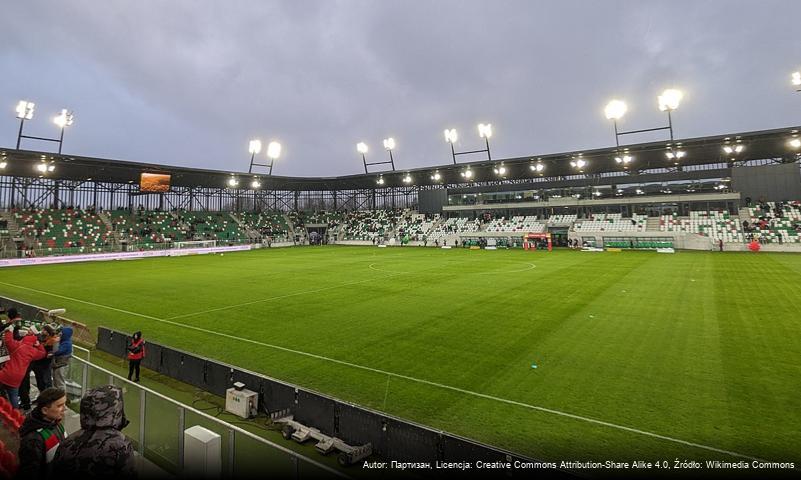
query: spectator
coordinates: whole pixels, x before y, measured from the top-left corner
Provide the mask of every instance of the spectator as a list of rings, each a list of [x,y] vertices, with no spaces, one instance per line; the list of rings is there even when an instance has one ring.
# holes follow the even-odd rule
[[[23,321],[21,316],[18,312],[16,308],[13,307],[8,309],[7,313],[8,317],[8,323],[12,323],[12,324]]]
[[[53,464],[53,471],[66,478],[109,478],[125,479],[137,477],[134,463],[133,446],[121,431],[129,423],[125,416],[122,390],[118,387],[107,385],[90,389],[80,402],[80,419],[81,429],[68,437],[57,450]]]
[[[62,421],[64,416],[67,397],[65,391],[57,388],[49,388],[40,392],[36,402],[35,408],[25,419],[19,431],[20,438],[18,478],[43,479],[51,476],[50,465],[54,458],[58,447],[64,440],[66,436]]]
[[[63,327],[61,332],[58,349],[53,352],[53,370],[52,374],[53,378],[53,385],[57,388],[66,389],[65,378],[65,372],[72,355],[72,339],[73,331],[72,327]]]
[[[134,382],[140,382],[140,367],[141,361],[145,356],[145,344],[140,331],[135,332],[127,349],[128,351],[129,369],[128,380],[131,380],[135,370],[136,375]]]
[[[12,328],[7,327],[3,336],[3,340],[8,350],[10,358],[0,370],[0,385],[6,392],[13,407],[19,409],[19,388],[24,376],[28,371],[28,368],[31,361],[40,359],[45,357],[46,353],[43,345],[38,342],[36,337],[32,335],[26,335],[20,340],[15,339]]]

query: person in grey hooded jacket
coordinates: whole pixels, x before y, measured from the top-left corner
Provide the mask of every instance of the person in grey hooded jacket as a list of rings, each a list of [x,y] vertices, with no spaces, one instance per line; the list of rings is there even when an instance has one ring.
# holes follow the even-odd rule
[[[130,441],[121,431],[129,423],[124,414],[123,393],[119,387],[108,385],[91,389],[80,401],[80,419],[81,429],[67,437],[58,448],[53,463],[53,471],[70,478],[104,478],[129,479],[137,476],[134,460],[133,446]]]

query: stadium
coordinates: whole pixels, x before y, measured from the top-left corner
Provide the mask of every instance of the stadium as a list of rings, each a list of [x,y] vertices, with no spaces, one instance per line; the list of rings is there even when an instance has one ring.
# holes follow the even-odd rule
[[[121,389],[128,423],[122,431],[135,452],[140,477],[189,477],[392,478],[556,476],[560,478],[740,476],[798,476],[801,433],[798,315],[801,300],[801,125],[684,138],[674,129],[685,98],[677,88],[659,91],[657,127],[628,129],[626,103],[616,99],[605,104],[610,146],[549,152],[532,145],[530,154],[500,158],[494,149],[499,127],[482,122],[464,148],[455,129],[445,129],[437,161],[409,168],[397,157],[395,139],[386,137],[378,154],[360,142],[352,156],[359,173],[329,176],[281,175],[282,144],[251,139],[246,153],[223,169],[76,154],[62,149],[74,121],[67,109],[54,119],[59,133],[51,138],[32,133],[45,114],[29,99],[16,103],[16,144],[0,147],[0,308],[19,310],[27,331],[40,332],[44,325],[73,329],[75,349],[66,374],[68,431],[80,429],[81,400],[92,388],[111,384]],[[22,414],[0,397],[0,478],[16,472]],[[144,335],[146,351],[134,381],[128,363],[135,331]],[[12,352],[1,346],[0,369]],[[792,74],[793,89],[801,88],[801,74]]]

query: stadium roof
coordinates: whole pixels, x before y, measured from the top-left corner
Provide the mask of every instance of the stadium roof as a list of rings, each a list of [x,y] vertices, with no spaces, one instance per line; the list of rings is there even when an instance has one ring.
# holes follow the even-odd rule
[[[680,166],[729,163],[765,159],[796,161],[801,150],[790,148],[788,141],[801,132],[801,126],[769,130],[729,134],[697,138],[626,145],[599,149],[460,163],[411,169],[334,177],[289,177],[240,172],[201,169],[67,155],[36,151],[0,149],[0,154],[7,163],[4,174],[21,177],[44,177],[76,181],[97,181],[115,183],[138,183],[141,172],[170,173],[172,186],[190,188],[225,188],[232,175],[236,177],[246,186],[252,177],[259,177],[261,189],[291,191],[372,189],[398,187],[470,184],[476,182],[504,180],[523,180],[541,176],[557,179],[580,174],[591,175],[623,171],[624,167],[615,161],[616,156],[628,155],[634,158],[628,167],[633,181],[638,171],[675,168],[675,161],[667,159],[666,152],[682,150],[686,155],[677,162]],[[35,167],[43,161],[54,162],[55,170],[51,173],[41,174]],[[735,155],[728,155],[722,150],[725,144],[744,146],[743,151]],[[588,163],[580,170],[570,164],[579,158]],[[528,166],[541,162],[545,168],[540,172],[532,171]],[[469,168],[474,174],[469,182],[460,174]],[[501,165],[507,170],[502,177],[493,171]],[[439,181],[432,180],[434,171],[442,175]],[[402,180],[408,175],[413,178],[408,185]],[[380,186],[376,181],[383,176],[384,183]]]

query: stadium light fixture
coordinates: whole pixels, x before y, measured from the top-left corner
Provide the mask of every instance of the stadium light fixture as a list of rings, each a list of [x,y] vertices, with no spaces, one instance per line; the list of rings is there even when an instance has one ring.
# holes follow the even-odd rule
[[[4,155],[1,159],[0,157],[0,169],[4,169],[7,167],[7,163],[6,158]]]
[[[580,171],[589,163],[583,159],[579,157],[580,158],[575,158],[570,161],[570,165],[574,168],[576,168],[580,170]]]
[[[396,145],[394,138],[390,137],[389,138],[385,138],[383,141],[383,145],[386,150],[390,151],[394,149]]]
[[[21,120],[32,120],[35,109],[35,103],[23,100],[18,103],[16,108],[17,118]]]
[[[456,158],[457,155],[480,153],[486,152],[489,161],[491,161],[491,153],[489,145],[489,139],[493,133],[492,125],[482,123],[478,125],[479,136],[485,140],[486,149],[459,152],[455,152],[455,148],[454,145],[458,139],[458,135],[455,128],[444,130],[444,135],[446,142],[450,144],[451,148],[453,162],[454,166],[457,163]]]
[[[633,157],[629,155],[622,155],[620,156],[616,156],[615,159],[616,163],[620,164],[627,165],[633,160]]]
[[[434,182],[439,182],[441,179],[442,178],[440,173],[437,171],[431,175],[431,180],[436,181]]]
[[[627,106],[623,101],[615,99],[609,102],[606,106],[604,111],[607,119],[613,120],[615,132],[616,147],[620,147],[620,135],[637,134],[647,132],[663,130],[669,130],[671,143],[674,139],[674,135],[671,112],[678,108],[683,98],[683,94],[680,90],[674,89],[666,89],[657,97],[659,111],[667,112],[668,118],[668,125],[662,127],[634,130],[622,132],[618,131],[617,121],[623,117],[627,111]]]
[[[378,181],[377,179],[377,184],[379,185],[383,185],[385,184],[385,180],[384,180],[383,176],[379,176]]]
[[[738,144],[736,145],[724,145],[722,148],[724,152],[725,153],[729,155],[735,155],[740,153],[744,151],[745,148],[744,145]]]
[[[677,109],[683,97],[683,93],[676,89],[666,89],[658,98],[658,107],[660,111],[672,111]]]
[[[250,140],[248,149],[251,157],[248,173],[253,173],[253,167],[256,166],[264,167],[268,169],[267,175],[271,176],[273,171],[274,163],[281,155],[282,147],[280,143],[276,141],[271,141],[267,146],[266,154],[271,163],[266,164],[255,163],[255,159],[257,154],[261,153],[262,149],[262,141],[257,139]]]
[[[538,160],[536,164],[530,164],[529,167],[531,171],[536,172],[542,174],[541,172],[543,172],[545,168],[545,165],[539,161]]]
[[[472,170],[469,167],[464,171],[459,174],[466,179],[470,179],[473,178],[474,174]]]
[[[801,148],[801,139],[797,138],[792,138],[792,139],[788,141],[788,145],[790,148],[797,149]]]
[[[43,173],[47,172],[48,167],[47,163],[43,161],[35,166],[35,170],[39,172]]]
[[[403,179],[403,182],[407,184],[411,184],[413,180],[411,176],[412,175],[407,174]]]
[[[791,77],[792,85],[796,87],[801,87],[801,71],[796,71],[791,74]],[[797,89],[796,91],[801,91],[801,89]]]
[[[258,179],[254,179],[251,183],[251,188],[255,190],[255,189],[259,189],[261,186],[261,184],[259,180]]]
[[[607,119],[616,121],[621,119],[627,111],[627,105],[622,100],[613,99],[606,105],[605,110],[605,115]]]
[[[236,187],[239,185],[239,181],[233,176],[231,176],[228,181],[228,186],[234,188],[232,187]]]
[[[363,155],[367,153],[368,151],[368,147],[365,142],[360,142],[356,144],[357,152],[358,152]]]
[[[506,166],[505,168],[502,164],[501,166],[494,168],[494,173],[498,175],[502,176],[506,175],[507,171]]]
[[[74,119],[74,114],[66,109],[62,109],[60,114],[56,116],[53,120],[56,125],[60,127],[60,137],[58,141],[59,145],[58,153],[61,154],[63,145],[64,131],[65,127],[72,126]]]

